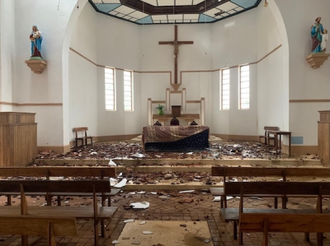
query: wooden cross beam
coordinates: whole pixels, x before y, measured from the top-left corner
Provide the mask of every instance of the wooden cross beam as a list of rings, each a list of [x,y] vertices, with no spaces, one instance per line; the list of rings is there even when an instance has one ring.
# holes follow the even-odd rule
[[[178,41],[178,30],[177,25],[175,25],[174,36],[174,41],[159,41],[159,45],[173,45],[174,47],[174,84],[178,84],[178,53],[179,45],[188,44],[193,44],[193,41]]]

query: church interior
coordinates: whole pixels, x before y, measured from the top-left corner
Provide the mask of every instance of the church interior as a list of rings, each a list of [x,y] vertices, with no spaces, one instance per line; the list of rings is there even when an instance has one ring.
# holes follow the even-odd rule
[[[330,70],[328,32],[330,25],[330,0],[64,0],[26,0],[22,1],[0,0],[0,245],[59,245],[63,246],[116,245],[170,246],[227,245],[330,245]]]

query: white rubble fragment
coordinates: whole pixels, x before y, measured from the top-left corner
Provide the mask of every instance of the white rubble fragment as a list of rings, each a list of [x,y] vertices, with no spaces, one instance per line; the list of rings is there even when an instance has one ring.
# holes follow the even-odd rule
[[[112,244],[118,244],[121,243],[117,240],[114,240],[113,239]]]
[[[157,195],[157,192],[150,192],[151,195]]]
[[[136,192],[139,194],[145,194],[145,191],[138,191],[140,192]]]
[[[149,235],[154,233],[151,231],[145,231],[141,232],[145,235]]]
[[[125,178],[123,179],[113,187],[117,188],[121,188],[125,186],[127,182],[127,179]]]
[[[182,191],[177,192],[179,193],[191,193],[195,191],[196,190],[186,190]]]
[[[111,159],[110,158],[108,165],[111,166],[117,166],[117,164]]]
[[[49,180],[54,180],[54,181],[58,180],[62,180],[65,178],[63,176],[59,176],[57,177],[49,177]]]
[[[135,153],[137,154],[132,154],[131,156],[139,158],[141,158],[145,157],[145,155],[140,153]]]
[[[134,209],[145,209],[149,207],[150,205],[150,203],[145,201],[141,202],[131,203],[130,206]]]
[[[205,239],[204,241],[206,244],[211,242],[212,240],[212,238],[207,238],[209,239]]]
[[[110,185],[111,186],[115,186],[118,182],[118,180],[110,177],[109,179]]]
[[[125,222],[123,223],[130,223],[136,221],[133,219],[128,219],[123,221]]]
[[[221,200],[221,196],[215,196],[213,200],[213,202],[220,202]]]
[[[146,221],[142,221],[138,224],[142,225],[146,224]]]

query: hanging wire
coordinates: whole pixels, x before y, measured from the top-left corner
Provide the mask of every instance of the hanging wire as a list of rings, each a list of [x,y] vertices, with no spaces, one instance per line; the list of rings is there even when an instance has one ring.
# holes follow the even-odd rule
[[[60,1],[61,0],[58,0],[57,10],[59,11]]]

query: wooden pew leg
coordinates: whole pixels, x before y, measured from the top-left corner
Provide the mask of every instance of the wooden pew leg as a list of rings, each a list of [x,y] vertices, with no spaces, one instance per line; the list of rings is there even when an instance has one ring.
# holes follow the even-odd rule
[[[317,246],[323,246],[323,233],[317,233]]]
[[[277,209],[278,207],[278,198],[276,197],[274,197],[274,208]]]
[[[99,245],[99,221],[96,219],[94,219],[94,245],[97,246]]]
[[[57,196],[57,205],[60,206],[61,206],[61,196]]]
[[[28,236],[26,235],[22,235],[21,238],[22,246],[28,246]]]
[[[239,239],[238,242],[239,240],[239,245],[243,245],[243,234],[241,231],[239,234]]]
[[[10,206],[12,205],[12,202],[11,195],[7,195],[7,205]]]
[[[235,220],[233,223],[233,236],[234,240],[237,240],[237,223]]]
[[[310,242],[310,240],[309,233],[305,233],[305,240],[306,242]]]
[[[51,246],[56,246],[56,243],[54,235],[53,227],[51,223],[49,223],[48,228],[48,244],[46,245]]]
[[[287,198],[288,197],[284,196],[282,198],[282,209],[286,209],[287,208],[286,203],[287,205]]]
[[[268,220],[266,220],[268,219],[264,220],[264,226],[263,235],[262,246],[268,246]]]
[[[100,224],[101,228],[101,237],[104,238],[105,236],[105,224],[103,219],[102,219]]]

